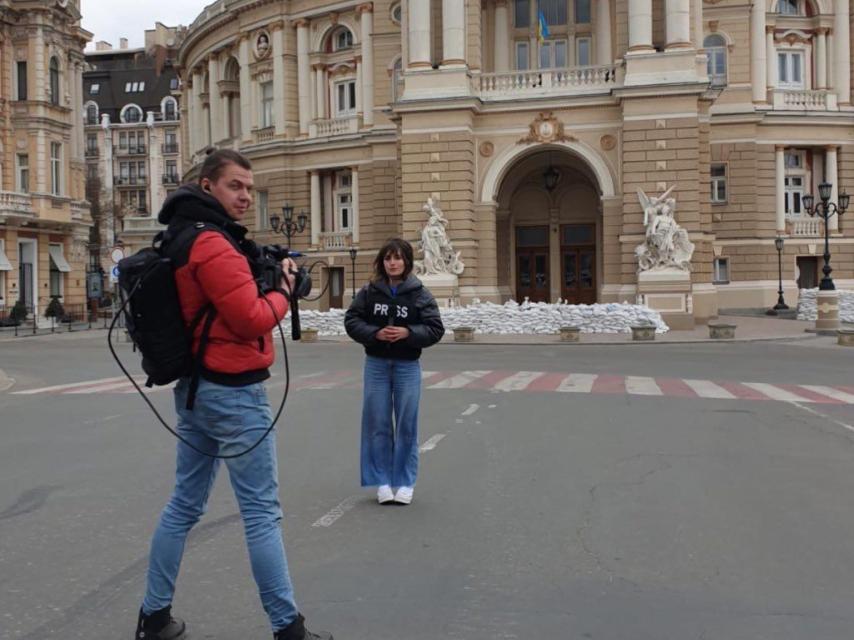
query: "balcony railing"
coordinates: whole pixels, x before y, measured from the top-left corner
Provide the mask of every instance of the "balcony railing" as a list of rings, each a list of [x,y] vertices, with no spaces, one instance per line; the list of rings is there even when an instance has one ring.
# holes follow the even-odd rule
[[[114,176],[114,185],[119,186],[143,186],[147,184],[147,176]]]
[[[34,216],[35,213],[32,207],[32,200],[30,194],[8,191],[0,191],[0,216],[7,215]]]
[[[85,158],[94,158],[99,157],[100,153],[100,149],[96,147],[93,148],[88,146],[85,150]]]
[[[273,140],[275,135],[275,127],[271,126],[254,130],[255,138],[257,142],[268,142]]]
[[[165,185],[176,185],[180,183],[180,179],[177,173],[167,173],[162,175],[162,183]]]
[[[139,144],[125,147],[118,147],[117,155],[125,156],[126,155],[143,155],[147,153],[147,148],[145,144]]]
[[[348,231],[342,232],[321,232],[320,237],[321,245],[324,250],[337,250],[346,249],[352,246],[352,233]]]
[[[817,218],[788,218],[787,221],[789,228],[791,237],[822,237],[824,232],[823,222]]]
[[[359,119],[356,115],[338,118],[317,120],[309,124],[309,137],[327,137],[340,135],[355,134],[359,132]]]
[[[89,210],[88,203],[84,202],[79,202],[72,201],[70,206],[71,218],[74,221],[82,221]]]
[[[178,154],[178,143],[163,143],[162,146],[162,154]]]
[[[591,93],[606,91],[618,86],[618,67],[613,65],[565,68],[491,73],[482,74],[473,78],[474,89],[482,99],[496,100],[545,95],[563,95]]]
[[[832,91],[820,89],[810,90],[789,90],[779,89],[774,91],[773,96],[773,104],[775,109],[807,111],[834,111],[838,110],[836,93]]]

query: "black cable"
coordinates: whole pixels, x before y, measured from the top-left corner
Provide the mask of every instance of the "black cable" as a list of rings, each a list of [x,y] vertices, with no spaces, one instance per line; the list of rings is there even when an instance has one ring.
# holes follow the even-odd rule
[[[307,297],[303,299],[310,302],[317,301],[323,297],[328,290],[330,285],[330,279],[327,279],[326,283],[323,288],[320,292],[316,297]],[[318,264],[325,265],[328,269],[329,267],[328,263],[322,260],[317,260],[311,264],[311,266],[307,269],[310,274]]]
[[[210,458],[227,460],[237,458],[249,453],[259,446],[275,426],[284,409],[290,391],[290,369],[285,336],[281,325],[281,321],[277,316],[272,304],[263,292],[261,295],[270,308],[276,320],[283,347],[286,382],[283,398],[276,414],[271,424],[260,438],[251,446],[244,451],[236,454],[225,455],[211,454],[199,449],[185,439],[175,430],[169,426],[121,362],[113,346],[112,335],[114,328],[136,290],[144,278],[141,277],[126,299],[113,319],[108,332],[108,344],[110,351],[119,367],[126,376],[155,415],[163,427],[183,443],[198,453]]]

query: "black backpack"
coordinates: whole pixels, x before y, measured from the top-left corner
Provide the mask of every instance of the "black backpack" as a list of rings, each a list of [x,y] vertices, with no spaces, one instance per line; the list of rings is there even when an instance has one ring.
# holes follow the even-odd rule
[[[186,408],[192,409],[210,329],[216,315],[216,309],[210,303],[201,309],[189,327],[185,326],[175,279],[175,270],[186,262],[193,243],[198,235],[205,230],[218,231],[231,241],[228,235],[215,225],[200,222],[178,229],[169,229],[156,235],[152,245],[120,261],[118,281],[127,333],[135,346],[142,353],[142,368],[147,376],[146,387],[167,385],[183,377],[192,378]],[[198,355],[194,357],[192,351],[192,337],[199,323],[205,320]]]

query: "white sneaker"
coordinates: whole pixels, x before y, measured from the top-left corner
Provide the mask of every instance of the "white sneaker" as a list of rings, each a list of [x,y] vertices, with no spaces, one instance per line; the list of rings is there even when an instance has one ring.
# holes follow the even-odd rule
[[[413,498],[414,488],[412,487],[400,487],[394,497],[394,501],[399,504],[407,505],[411,503]]]
[[[394,494],[390,485],[382,485],[378,487],[377,496],[377,500],[379,504],[387,504],[393,502],[395,498]]]

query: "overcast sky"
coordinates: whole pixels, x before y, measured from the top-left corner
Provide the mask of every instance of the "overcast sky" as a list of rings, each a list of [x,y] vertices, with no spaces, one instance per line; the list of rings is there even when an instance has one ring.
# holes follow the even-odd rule
[[[120,37],[128,38],[130,47],[135,48],[144,46],[144,30],[153,28],[157,20],[168,26],[189,25],[212,0],[82,0],[82,27],[94,34],[93,41],[87,49],[94,49],[94,42],[105,40],[118,48]]]

